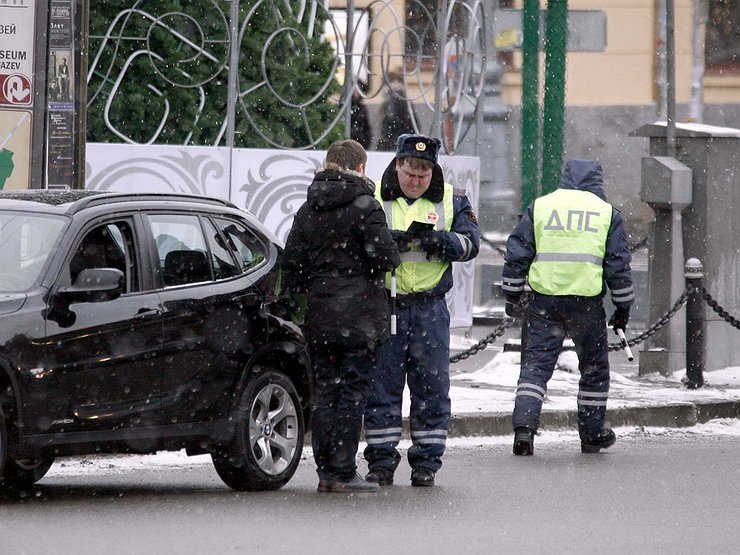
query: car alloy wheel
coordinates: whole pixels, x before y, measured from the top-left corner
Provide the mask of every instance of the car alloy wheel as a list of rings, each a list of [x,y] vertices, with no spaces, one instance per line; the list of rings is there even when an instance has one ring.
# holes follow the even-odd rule
[[[299,440],[296,434],[297,429],[298,411],[296,404],[288,391],[281,384],[269,383],[258,392],[252,403],[249,419],[249,445],[252,454],[259,468],[266,474],[275,476],[285,471],[292,463]]]
[[[293,476],[301,457],[305,431],[305,424],[297,392],[290,379],[281,372],[267,371],[254,379],[245,389],[241,397],[238,413],[237,431],[231,442],[216,449],[212,454],[212,459],[217,472],[224,482],[234,489],[242,491],[275,490],[283,486]]]

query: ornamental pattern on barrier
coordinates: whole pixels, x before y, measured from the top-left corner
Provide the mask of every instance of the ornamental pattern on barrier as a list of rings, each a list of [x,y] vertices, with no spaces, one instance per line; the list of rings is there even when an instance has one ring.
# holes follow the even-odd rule
[[[294,214],[306,200],[306,191],[322,161],[318,155],[314,158],[309,152],[298,156],[287,153],[268,156],[262,161],[256,171],[249,170],[243,183],[235,182],[235,194],[244,195],[244,199],[232,198],[233,201],[255,214],[260,221],[270,221],[272,230],[281,238],[286,238],[292,224]],[[291,167],[291,174],[286,176],[284,170]]]
[[[88,158],[86,165],[86,175],[90,176],[86,184],[87,189],[106,191],[124,191],[135,192],[139,187],[142,191],[153,192],[168,192],[228,198],[228,187],[224,180],[227,170],[221,161],[204,152],[193,155],[189,150],[160,146],[149,156],[124,156],[121,160],[110,161],[101,155],[95,158],[103,167],[97,172]]]

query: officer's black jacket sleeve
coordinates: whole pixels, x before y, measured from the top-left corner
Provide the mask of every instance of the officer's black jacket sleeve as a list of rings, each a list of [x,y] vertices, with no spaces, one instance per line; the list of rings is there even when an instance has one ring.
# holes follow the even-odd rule
[[[634,301],[634,294],[630,263],[631,263],[631,256],[628,239],[624,228],[623,219],[619,210],[613,209],[611,226],[608,234],[604,260],[604,279],[610,290],[613,304],[617,307],[630,307]]]
[[[502,290],[507,297],[519,297],[524,290],[529,269],[536,253],[533,222],[533,205],[530,205],[523,215],[519,223],[509,237],[506,244],[505,264],[502,274]]]
[[[477,256],[480,246],[480,232],[477,220],[473,213],[471,204],[466,195],[457,195],[453,195],[453,220],[450,232],[439,231],[443,238],[444,258],[450,262],[465,262],[473,259]]]

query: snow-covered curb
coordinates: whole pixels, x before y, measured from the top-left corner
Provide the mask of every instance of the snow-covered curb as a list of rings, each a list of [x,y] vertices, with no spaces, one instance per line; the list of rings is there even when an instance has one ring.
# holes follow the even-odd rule
[[[171,467],[190,467],[211,465],[210,455],[203,455],[188,457],[183,450],[176,452],[164,452],[151,455],[124,455],[106,456],[102,455],[91,457],[61,459],[54,464],[47,475],[48,477],[81,476],[89,474],[104,475],[114,475],[128,473],[134,471]],[[729,436],[740,436],[740,419],[719,419],[703,424],[699,424],[688,428],[620,427],[615,429],[620,439],[633,439],[653,435],[668,435],[687,438],[698,435]],[[508,445],[512,442],[510,436],[493,436],[489,437],[473,437],[451,438],[447,441],[448,449],[466,449],[494,445]],[[574,431],[543,431],[537,435],[537,444],[542,445],[558,443],[578,443],[578,434]],[[313,463],[311,448],[305,447],[302,457],[302,464]],[[399,446],[400,450],[406,450],[410,445],[410,440],[403,440]],[[359,453],[364,449],[364,444],[360,445]]]

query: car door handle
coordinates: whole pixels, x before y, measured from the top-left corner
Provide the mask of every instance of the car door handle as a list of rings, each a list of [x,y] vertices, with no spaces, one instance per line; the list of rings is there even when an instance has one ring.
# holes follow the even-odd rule
[[[134,318],[138,320],[142,320],[156,317],[162,314],[159,309],[154,309],[142,308],[135,314]]]

